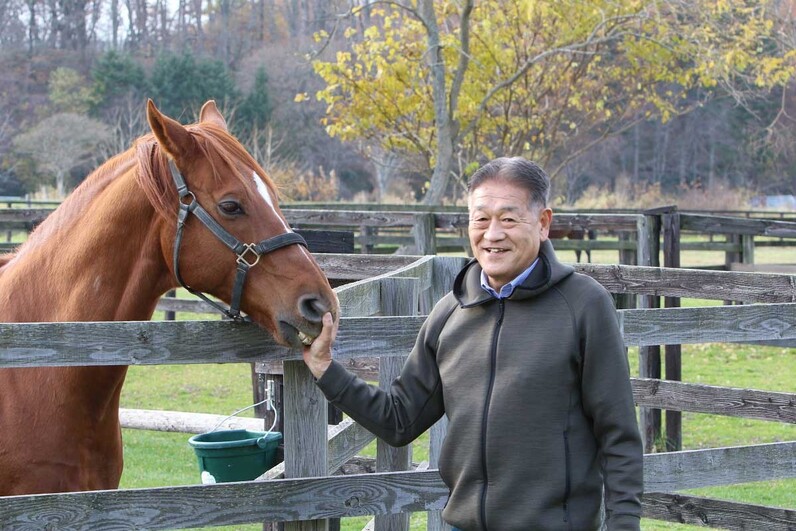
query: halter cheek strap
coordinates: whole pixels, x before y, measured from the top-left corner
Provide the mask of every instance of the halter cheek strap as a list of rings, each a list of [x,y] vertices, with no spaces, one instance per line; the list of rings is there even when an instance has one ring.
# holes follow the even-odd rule
[[[231,319],[238,321],[251,321],[240,314],[240,305],[243,289],[248,271],[258,263],[262,255],[293,244],[308,246],[303,237],[293,232],[283,233],[256,243],[243,243],[228,232],[198,203],[194,194],[189,191],[184,179],[171,158],[169,166],[179,197],[179,207],[173,257],[173,265],[174,273],[179,284],[191,293],[199,297]],[[185,223],[192,212],[207,229],[236,254],[237,266],[230,307],[228,308],[209,298],[203,293],[186,285],[179,272],[179,255]]]

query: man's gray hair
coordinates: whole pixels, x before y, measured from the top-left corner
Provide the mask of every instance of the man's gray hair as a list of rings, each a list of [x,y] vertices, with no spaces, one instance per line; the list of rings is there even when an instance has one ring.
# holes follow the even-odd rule
[[[476,171],[471,177],[468,184],[468,195],[488,180],[502,179],[515,184],[527,190],[531,201],[531,206],[547,207],[550,185],[550,179],[544,170],[536,163],[522,157],[501,157],[488,162]]]

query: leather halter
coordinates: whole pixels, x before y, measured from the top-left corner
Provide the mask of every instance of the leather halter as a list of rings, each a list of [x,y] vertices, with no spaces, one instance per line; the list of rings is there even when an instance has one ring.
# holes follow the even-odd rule
[[[189,191],[184,179],[173,161],[169,159],[170,170],[179,195],[179,207],[173,257],[173,266],[175,275],[181,286],[235,321],[251,321],[251,319],[240,315],[240,303],[246,276],[250,268],[256,265],[262,255],[290,245],[297,244],[307,247],[306,241],[299,234],[292,232],[285,233],[263,240],[258,243],[242,243],[228,232],[198,203],[194,194]],[[185,222],[192,212],[206,227],[213,234],[236,254],[237,270],[232,292],[232,300],[229,309],[212,300],[202,293],[186,285],[179,272],[179,253]]]

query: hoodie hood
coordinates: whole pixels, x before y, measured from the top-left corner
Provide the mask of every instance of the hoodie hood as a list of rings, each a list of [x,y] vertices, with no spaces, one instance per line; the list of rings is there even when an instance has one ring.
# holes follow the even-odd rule
[[[544,292],[570,275],[574,272],[574,268],[557,260],[551,241],[547,240],[541,243],[539,254],[539,261],[527,279],[517,287],[509,299],[518,300],[533,298]],[[453,295],[462,307],[477,306],[494,298],[481,287],[481,275],[482,269],[477,260],[473,259],[464,266],[455,279],[453,289]]]

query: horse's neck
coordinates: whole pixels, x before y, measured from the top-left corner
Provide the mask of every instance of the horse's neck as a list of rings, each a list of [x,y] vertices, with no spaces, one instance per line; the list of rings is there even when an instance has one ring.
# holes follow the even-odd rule
[[[114,178],[97,179],[79,192],[79,197],[61,208],[80,208],[80,214],[56,212],[49,225],[45,225],[4,269],[0,282],[0,320],[21,321],[70,321],[145,320],[150,318],[160,295],[171,287],[171,280],[161,252],[158,225],[161,221],[135,181],[133,168],[129,168]]]

